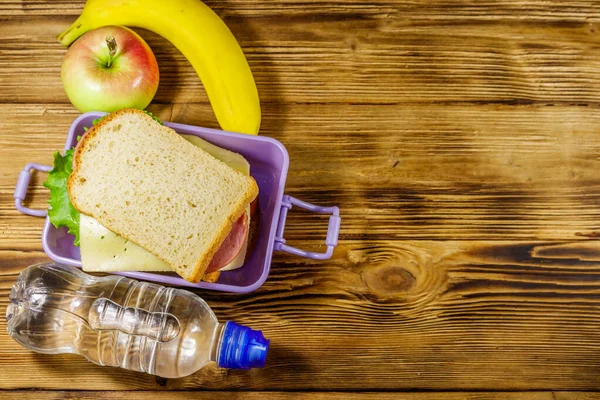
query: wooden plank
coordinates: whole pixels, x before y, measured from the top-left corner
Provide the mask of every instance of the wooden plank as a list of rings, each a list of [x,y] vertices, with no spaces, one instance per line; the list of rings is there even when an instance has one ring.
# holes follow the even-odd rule
[[[89,391],[78,392],[58,391],[9,391],[0,393],[5,400],[22,400],[26,399],[47,400],[90,400],[94,399],[117,400],[142,400],[159,397],[165,400],[188,400],[191,396],[198,400],[219,400],[225,398],[229,400],[260,400],[264,399],[275,400],[353,400],[357,399],[372,400],[496,400],[584,400],[598,398],[599,393],[565,392],[498,392],[416,393],[370,393],[360,392],[356,393],[348,392],[338,393],[320,392],[196,392],[192,394],[187,391],[162,391],[146,392],[124,391],[120,392],[112,391],[93,392]]]
[[[439,8],[439,14],[429,17],[420,10],[414,18],[400,9],[379,8],[363,3],[356,7],[332,6],[338,12],[332,12],[324,3],[320,10],[311,10],[304,1],[283,4],[275,15],[260,12],[253,16],[247,16],[235,6],[225,9],[226,21],[244,49],[255,76],[262,102],[318,102],[367,103],[371,104],[417,102],[491,102],[596,103],[600,94],[597,29],[598,17],[597,6],[590,6],[579,14],[574,10],[573,20],[563,19],[560,10],[551,21],[539,21],[536,13],[528,17],[527,7],[522,11],[508,7],[503,11],[511,17],[501,16],[487,22],[458,13],[453,7]],[[53,38],[75,20],[73,15],[28,16],[0,17],[0,84],[3,102],[69,102],[61,87],[60,66],[66,50]],[[185,58],[169,42],[144,30],[141,35],[147,39],[159,62],[161,81],[156,101],[161,103],[207,102],[199,79]],[[479,13],[495,13],[496,6],[488,2],[487,7],[472,6]],[[294,8],[307,7],[296,15],[286,14],[291,4]],[[267,9],[276,10],[277,6],[267,5]],[[566,9],[575,10],[570,4]]]
[[[600,168],[600,145],[596,130],[600,122],[600,108],[571,106],[441,105],[381,106],[337,105],[295,105],[267,105],[264,109],[263,134],[280,140],[287,147],[291,160],[286,189],[287,193],[317,204],[340,206],[343,218],[341,236],[345,240],[422,239],[451,239],[474,240],[484,236],[488,239],[571,240],[597,236],[600,231],[600,183],[597,172]],[[0,242],[0,248],[34,249],[39,242],[42,220],[19,215],[14,208],[12,196],[18,173],[27,162],[51,163],[52,152],[63,147],[67,130],[77,113],[66,105],[20,105],[2,104],[0,108],[0,142],[5,154],[0,159],[0,233],[6,240]],[[292,211],[285,235],[291,240],[313,240],[313,245],[322,244],[327,220],[298,211]],[[211,126],[210,106],[206,104],[155,106],[150,108],[165,120]],[[41,186],[45,175],[38,174],[30,192],[32,207],[44,207],[48,191]]]
[[[204,2],[224,18],[234,15],[253,17],[265,15],[272,16],[302,15],[320,13],[343,15],[353,12],[368,15],[378,15],[382,12],[388,12],[390,17],[400,14],[407,19],[453,19],[457,17],[481,20],[504,18],[517,20],[528,18],[549,21],[557,20],[582,21],[591,18],[597,18],[600,11],[600,7],[595,1],[572,1],[567,3],[559,0],[521,0],[517,2],[509,0],[490,0],[476,1],[470,0],[458,2],[450,0],[438,0],[434,1],[418,0],[399,2],[395,0],[377,0],[373,1],[355,0],[346,0],[342,2],[333,2],[325,0],[274,0],[267,2],[256,0],[246,0],[236,1],[234,5],[227,1],[207,0]],[[51,3],[41,0],[4,0],[0,5],[0,15],[13,16],[25,15],[29,17],[41,15],[63,15],[78,16],[83,8],[84,1],[56,0]]]
[[[594,355],[600,350],[600,241],[566,242],[443,242],[439,241],[361,242],[354,241],[341,243],[331,261],[319,262],[277,254],[269,278],[257,292],[243,295],[198,291],[209,303],[220,320],[233,320],[260,330],[271,340],[271,350],[266,368],[252,371],[225,371],[211,365],[190,377],[165,381],[147,375],[94,365],[75,355],[41,355],[22,348],[7,335],[0,335],[0,385],[6,389],[40,388],[44,389],[97,390],[166,389],[362,391],[376,387],[383,391],[406,390],[598,390],[597,373],[600,363]],[[5,308],[10,288],[20,270],[29,260],[27,254],[2,251],[0,257],[5,265],[0,271],[0,310]],[[0,319],[0,332],[6,329],[5,321]]]

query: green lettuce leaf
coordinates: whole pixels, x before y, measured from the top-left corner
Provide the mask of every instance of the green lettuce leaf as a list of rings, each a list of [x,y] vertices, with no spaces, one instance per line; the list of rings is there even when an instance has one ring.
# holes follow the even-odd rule
[[[111,114],[107,114],[103,116],[92,120],[92,126],[95,125],[104,119]],[[90,127],[84,127],[84,132],[86,132],[88,131]],[[78,136],[77,139],[78,142],[82,136]]]
[[[164,125],[162,121],[156,116],[152,113],[146,110],[144,110],[142,111],[151,117],[158,123],[162,125]]]
[[[78,246],[80,237],[80,214],[71,203],[67,189],[67,182],[69,177],[72,172],[72,162],[74,149],[65,151],[64,157],[57,150],[54,155],[53,169],[49,172],[48,177],[43,185],[50,190],[50,194],[48,216],[52,224],[57,228],[64,226],[67,227],[69,233],[75,236],[75,240],[74,244]]]

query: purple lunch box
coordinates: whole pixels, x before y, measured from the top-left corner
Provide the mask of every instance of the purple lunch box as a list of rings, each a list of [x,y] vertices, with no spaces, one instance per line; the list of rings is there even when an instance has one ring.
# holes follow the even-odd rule
[[[175,123],[164,122],[180,134],[195,135],[216,145],[238,153],[245,157],[250,164],[251,172],[259,187],[259,201],[261,220],[256,246],[243,266],[236,270],[222,272],[218,281],[214,283],[202,282],[196,284],[188,282],[174,273],[121,272],[117,274],[138,279],[172,285],[240,293],[251,292],[260,287],[268,277],[273,251],[277,250],[312,259],[323,260],[330,258],[337,243],[341,220],[338,207],[321,207],[310,204],[283,194],[289,163],[289,158],[286,148],[278,141],[268,137],[247,135]],[[309,252],[286,245],[283,236],[287,214],[293,205],[318,213],[331,214],[325,241],[327,249],[324,253]],[[74,237],[63,228],[56,229],[46,217],[42,235],[42,243],[44,251],[53,260],[60,263],[81,267],[79,247],[73,245]],[[47,215],[47,210],[37,210],[24,207],[22,203],[26,196],[32,170],[47,172],[53,167],[30,163],[20,173],[14,194],[16,208],[24,214],[43,217]],[[92,120],[106,114],[99,112],[88,112],[78,117],[71,126],[65,146],[65,151],[75,146],[77,135],[84,135],[84,127],[92,126]]]

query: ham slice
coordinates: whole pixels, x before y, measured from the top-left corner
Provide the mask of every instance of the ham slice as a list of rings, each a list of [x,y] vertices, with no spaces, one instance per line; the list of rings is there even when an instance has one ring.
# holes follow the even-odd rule
[[[249,216],[246,211],[232,226],[232,229],[212,259],[206,271],[206,273],[217,271],[233,261],[242,249],[247,236],[246,234],[249,227]]]

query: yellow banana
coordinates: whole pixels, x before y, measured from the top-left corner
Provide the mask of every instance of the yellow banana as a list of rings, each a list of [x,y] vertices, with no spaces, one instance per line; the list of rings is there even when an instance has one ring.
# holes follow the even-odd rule
[[[236,39],[222,20],[207,6],[199,0],[88,0],[79,18],[66,30],[56,37],[63,45],[68,46],[87,31],[107,25],[122,25],[148,29],[160,35],[174,44],[186,57],[195,69],[203,84],[221,129],[249,134],[257,134],[260,126],[261,114],[257,89],[247,61]]]

